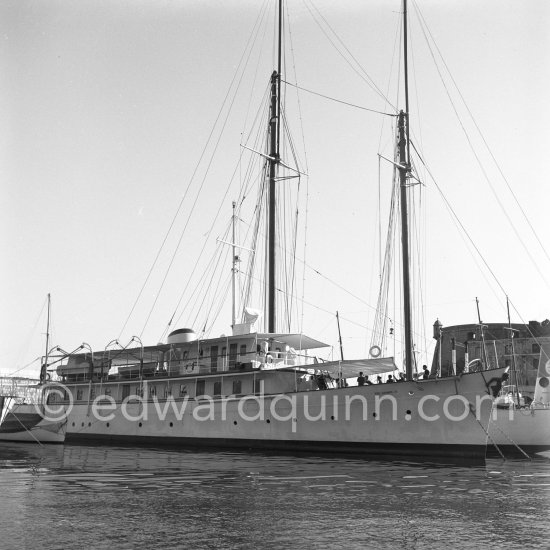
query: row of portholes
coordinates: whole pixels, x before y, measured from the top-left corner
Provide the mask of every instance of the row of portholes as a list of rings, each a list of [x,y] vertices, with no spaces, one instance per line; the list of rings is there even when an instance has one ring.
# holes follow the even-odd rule
[[[74,422],[72,422],[72,427],[75,427],[76,425],[76,423]],[[81,425],[83,427],[85,427],[85,422],[82,422]],[[88,422],[88,427],[91,427],[91,422]]]
[[[405,418],[410,421],[411,415],[411,411],[407,409]],[[372,415],[375,419],[377,417],[377,413],[373,411]],[[170,422],[168,426],[173,427],[173,422]],[[335,416],[330,416],[331,420],[335,420]],[[266,423],[268,424],[270,423],[270,419],[266,419]],[[106,427],[110,427],[110,423],[106,422]],[[141,422],[137,425],[142,428],[142,422]],[[87,427],[91,427],[91,422],[89,422]],[[237,426],[237,421],[234,421],[233,424]],[[82,422],[82,427],[84,427],[86,423]],[[75,427],[75,422],[72,422],[72,426]],[[297,419],[293,419],[294,422],[297,422]]]

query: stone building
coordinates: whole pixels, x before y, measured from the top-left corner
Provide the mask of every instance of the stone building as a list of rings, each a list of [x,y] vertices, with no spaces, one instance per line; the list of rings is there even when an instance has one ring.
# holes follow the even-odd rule
[[[541,357],[541,348],[550,349],[550,319],[542,322],[531,321],[527,324],[512,324],[511,327],[506,323],[468,324],[443,327],[438,319],[434,325],[434,337],[437,341],[431,368],[431,375],[450,375],[454,370],[458,374],[464,372],[466,352],[468,353],[469,371],[484,368],[494,368],[498,366],[515,367],[517,374],[517,384],[527,396],[533,393]],[[453,364],[453,348],[456,356]],[[515,336],[511,340],[511,333]]]

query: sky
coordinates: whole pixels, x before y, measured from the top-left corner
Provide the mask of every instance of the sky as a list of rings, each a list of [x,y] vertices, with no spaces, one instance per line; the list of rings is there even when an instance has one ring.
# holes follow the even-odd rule
[[[136,333],[149,345],[158,342],[188,281],[204,278],[206,266],[197,261],[204,243],[223,236],[239,186],[241,145],[260,106],[274,64],[272,0],[251,47],[249,41],[265,3],[251,0],[218,1],[4,0],[0,5],[0,103],[1,231],[1,374],[37,374],[35,358],[45,352],[45,295],[52,293],[51,343],[70,351],[84,342],[99,350],[116,337],[125,342]],[[437,183],[422,169],[416,199],[423,204],[419,215],[422,294],[414,303],[418,349],[432,353],[431,326],[438,317],[446,326],[477,321],[475,297],[479,298],[483,322],[506,322],[506,294],[511,300],[512,323],[550,318],[550,234],[547,223],[550,194],[545,162],[550,143],[547,98],[550,81],[550,7],[546,1],[472,0],[410,2],[410,74],[412,135]],[[364,356],[370,345],[379,278],[379,227],[383,232],[391,179],[387,165],[378,176],[378,153],[392,157],[390,118],[288,87],[288,116],[296,143],[306,144],[300,160],[307,170],[307,247],[299,255],[306,260],[303,332],[337,347],[335,312],[339,310],[345,354],[347,358]],[[403,108],[402,95],[397,97],[399,1],[287,0],[285,79],[322,95],[382,112],[390,108],[342,56],[342,43],[378,87]],[[143,293],[139,294],[188,184],[190,191]],[[228,333],[231,320],[227,303],[211,335]],[[449,213],[438,186],[468,234],[466,238]],[[419,12],[437,46],[427,48]],[[182,240],[162,289],[161,283],[181,233]],[[192,318],[183,313],[177,326],[189,326]],[[399,335],[398,312],[390,312]],[[241,72],[243,54],[249,62]],[[383,199],[379,208],[379,178]]]

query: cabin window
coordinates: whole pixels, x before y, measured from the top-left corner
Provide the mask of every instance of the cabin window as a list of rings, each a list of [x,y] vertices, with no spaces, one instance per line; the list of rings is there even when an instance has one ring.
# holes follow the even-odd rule
[[[210,349],[210,361],[211,371],[213,372],[217,371],[218,355],[218,346],[212,346]]]
[[[242,393],[242,385],[241,380],[234,380],[233,383],[233,391],[232,393],[237,395]]]
[[[81,401],[83,397],[83,391],[82,389],[78,389],[77,392],[76,400],[79,401]]]
[[[182,358],[183,360],[187,360],[189,356],[189,350],[184,350],[183,353]]]
[[[254,382],[254,393],[256,394],[260,394],[262,393],[262,389],[263,383],[262,385],[262,380],[258,379],[255,379]]]
[[[540,350],[540,345],[536,343],[533,343],[532,346],[532,353],[540,353],[541,349]]]
[[[107,387],[109,388],[105,388],[104,393],[105,395],[110,396],[111,394],[111,388]]]
[[[232,343],[231,345],[230,343],[229,354],[229,367],[231,368],[235,368],[237,356],[238,344],[236,343]]]
[[[539,366],[539,359],[537,358],[533,358],[532,363],[533,369],[534,369],[538,370]]]
[[[196,385],[196,396],[200,396],[205,395],[205,380],[197,380]]]
[[[149,388],[149,392],[150,396],[156,396],[156,387],[154,385],[150,385]]]
[[[179,393],[180,397],[182,397],[186,396],[188,392],[187,391],[187,385],[183,384],[181,386],[180,384]]]
[[[90,391],[90,401],[94,400],[95,398],[95,389],[93,386]]]
[[[512,348],[511,344],[506,344],[504,348],[504,354],[507,355],[511,355],[512,353]]]
[[[122,400],[123,400],[129,397],[130,393],[130,388],[132,387],[128,384],[124,384],[123,386],[122,384]]]
[[[242,361],[245,357],[247,352],[246,345],[247,344],[242,344],[240,347],[240,351],[239,353]]]
[[[218,382],[214,382],[214,386],[213,391],[214,396],[219,396],[221,395],[221,391],[222,385],[221,381],[216,381]]]
[[[164,391],[164,397],[167,398],[171,397],[172,396],[172,392],[171,388],[167,386]]]

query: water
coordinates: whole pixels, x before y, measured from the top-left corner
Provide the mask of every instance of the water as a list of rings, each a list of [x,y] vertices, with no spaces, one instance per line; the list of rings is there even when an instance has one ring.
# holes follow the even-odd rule
[[[488,460],[486,464],[462,464],[448,465],[341,457],[214,451],[188,451],[147,448],[95,446],[46,446],[0,443],[0,548],[319,548],[489,548],[546,548],[550,546],[550,452],[533,461]]]

